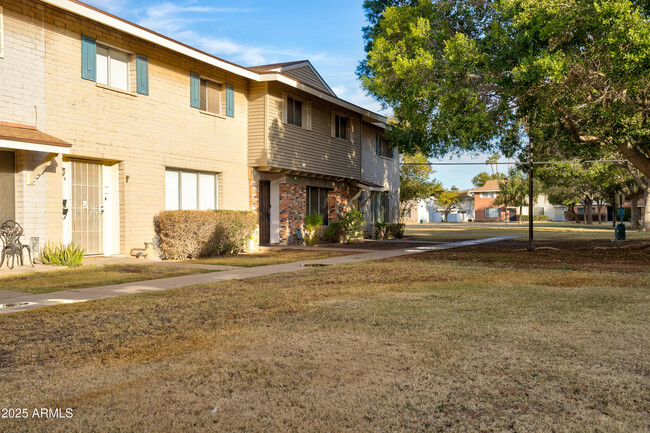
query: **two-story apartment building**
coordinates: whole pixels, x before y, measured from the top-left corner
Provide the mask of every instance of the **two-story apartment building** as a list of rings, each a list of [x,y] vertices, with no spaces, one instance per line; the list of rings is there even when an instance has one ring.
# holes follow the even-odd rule
[[[342,209],[353,205],[365,207],[370,220],[398,204],[398,155],[385,151],[384,129],[386,119],[338,98],[308,62],[247,68],[226,61],[74,0],[1,0],[0,11],[0,220],[14,219],[24,226],[26,236],[58,242],[74,242],[85,247],[89,254],[124,254],[154,238],[154,216],[163,209],[220,209],[253,210],[260,213],[260,242],[285,242],[300,225],[305,214],[316,210],[333,220]],[[363,193],[372,195],[372,200],[358,201]]]

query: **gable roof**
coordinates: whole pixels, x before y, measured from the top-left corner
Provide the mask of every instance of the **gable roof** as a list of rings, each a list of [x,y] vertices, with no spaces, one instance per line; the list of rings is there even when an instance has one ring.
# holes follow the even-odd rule
[[[503,181],[493,180],[488,180],[483,186],[478,188],[472,189],[468,191],[469,193],[484,192],[496,192],[500,191],[499,184]]]
[[[250,67],[249,69],[262,73],[267,72],[279,72],[295,79],[304,84],[309,85],[323,91],[327,92],[332,96],[337,97],[334,92],[314,67],[309,60],[300,60],[291,62],[279,63]]]
[[[325,82],[325,88],[321,89],[304,83],[297,79],[283,72],[270,69],[266,70],[247,68],[197,49],[156,32],[76,0],[41,0],[42,2],[102,24],[157,45],[253,81],[261,82],[268,81],[277,81],[300,90],[361,115],[365,121],[386,125],[387,117],[363,108],[337,97]],[[320,80],[322,80],[309,61],[290,62],[283,67],[290,67],[307,62]]]

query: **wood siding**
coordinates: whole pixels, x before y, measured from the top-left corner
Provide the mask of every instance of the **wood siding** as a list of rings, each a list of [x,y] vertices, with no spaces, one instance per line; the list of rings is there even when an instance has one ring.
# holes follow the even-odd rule
[[[305,93],[299,92],[276,83],[269,83],[267,109],[267,130],[268,166],[325,175],[359,179],[361,172],[360,143],[360,117],[350,112],[342,112],[335,106],[311,98]],[[312,130],[282,123],[282,96],[283,92],[303,101],[312,101]],[[349,116],[351,120],[353,140],[344,140],[331,137],[331,114],[333,110]]]
[[[303,67],[297,68],[289,70],[282,73],[293,78],[301,82],[324,92],[331,95],[335,96],[322,82],[321,80],[308,65]]]
[[[267,164],[266,131],[266,105],[267,83],[251,83],[249,89],[249,125],[248,148],[248,161],[250,166],[261,166]]]

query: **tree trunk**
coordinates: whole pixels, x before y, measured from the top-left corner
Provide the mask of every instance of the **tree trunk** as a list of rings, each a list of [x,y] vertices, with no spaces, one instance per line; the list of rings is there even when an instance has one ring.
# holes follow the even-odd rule
[[[584,223],[587,224],[592,224],[593,220],[592,216],[593,214],[592,210],[593,204],[593,200],[590,198],[588,196],[583,204],[584,211],[583,216],[584,214]]]
[[[643,192],[643,199],[644,203],[643,208],[643,227],[640,229],[646,233],[650,228],[650,184]]]
[[[602,207],[602,201],[600,200],[597,201],[598,219],[598,224],[602,224],[602,217],[601,213]]]
[[[518,224],[521,224],[522,209],[523,207],[524,206],[520,205],[519,210],[519,215],[517,217]]]
[[[631,219],[631,229],[638,229],[639,227],[638,204],[638,199],[636,195],[630,197],[630,201]]]

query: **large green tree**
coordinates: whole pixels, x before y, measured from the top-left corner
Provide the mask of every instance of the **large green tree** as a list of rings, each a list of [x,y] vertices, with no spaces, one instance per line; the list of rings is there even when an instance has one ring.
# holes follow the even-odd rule
[[[497,148],[508,155],[519,150],[529,137],[534,143],[552,141],[574,157],[602,151],[623,156],[642,174],[650,177],[650,73],[650,26],[647,1],[606,0],[465,0],[369,1],[364,4],[371,20],[365,32],[367,55],[358,71],[366,89],[380,101],[392,107],[396,119],[391,138],[406,152],[418,150],[429,156],[466,151],[491,151]]]

